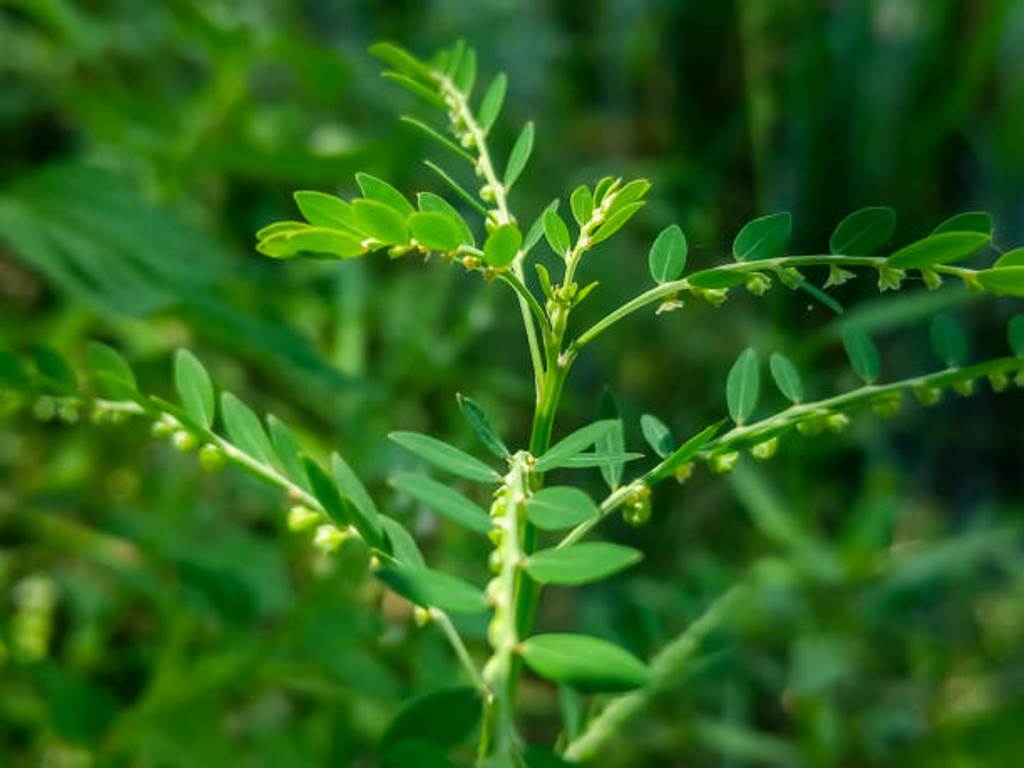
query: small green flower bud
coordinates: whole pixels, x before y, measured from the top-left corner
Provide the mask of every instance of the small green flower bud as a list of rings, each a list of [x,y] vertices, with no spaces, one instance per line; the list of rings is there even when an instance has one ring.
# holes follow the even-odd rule
[[[313,545],[324,554],[330,554],[338,550],[345,540],[350,537],[348,533],[331,524],[322,524],[316,530],[313,541]]]
[[[835,413],[827,416],[824,421],[824,425],[830,432],[837,433],[841,432],[849,426],[850,420],[846,414],[840,413]]]
[[[76,424],[79,418],[79,410],[77,404],[70,402],[64,402],[58,406],[57,413],[58,418],[63,422],[67,424]]]
[[[684,484],[692,475],[694,470],[694,464],[691,462],[686,462],[677,467],[674,472],[674,477],[680,485]]]
[[[673,297],[662,302],[657,308],[655,314],[658,315],[675,311],[684,307],[684,303],[676,297]]]
[[[953,388],[959,395],[966,397],[972,395],[974,388],[974,384],[973,380],[962,380],[954,383]]]
[[[999,393],[1005,391],[1009,385],[1009,379],[1006,373],[1002,371],[994,371],[988,375],[989,383],[993,391]]]
[[[488,203],[494,202],[495,198],[494,192],[489,184],[484,184],[479,191],[479,195],[482,200]]]
[[[487,634],[489,644],[493,647],[498,647],[501,643],[503,638],[505,622],[501,616],[496,614],[492,619],[488,626]]]
[[[488,566],[490,571],[496,574],[501,570],[502,562],[502,557],[500,551],[494,548],[491,552],[488,558]]]
[[[151,434],[157,438],[167,438],[174,434],[177,427],[177,422],[172,418],[165,415],[151,425]]]
[[[429,610],[420,606],[414,606],[413,611],[413,619],[415,624],[420,627],[426,626],[432,620],[432,616]]]
[[[709,289],[691,288],[692,291],[701,298],[716,307],[720,306],[728,299],[728,289]]]
[[[1014,384],[1019,388],[1024,388],[1024,370],[1020,370],[1014,378]]]
[[[750,450],[751,455],[756,459],[761,460],[767,460],[773,457],[777,452],[779,444],[779,437],[773,437],[768,440],[764,441],[753,446]]]
[[[212,444],[204,444],[199,452],[199,461],[201,468],[208,472],[213,473],[218,471],[224,466],[224,454],[218,447]]]
[[[710,460],[711,470],[720,475],[728,474],[734,470],[740,457],[739,453],[734,451],[728,453],[713,455]]]
[[[198,445],[199,441],[193,434],[184,430],[177,430],[172,437],[172,445],[179,451],[183,453],[189,452],[195,449]]]
[[[941,390],[935,387],[923,386],[913,387],[913,393],[920,404],[924,406],[931,406],[939,402],[941,398]]]
[[[823,431],[825,427],[825,419],[816,416],[805,420],[797,422],[796,427],[798,432],[802,435],[808,437],[814,437],[820,435]]]
[[[463,266],[468,270],[474,270],[480,267],[481,263],[480,259],[474,256],[465,256],[462,261]]]
[[[875,413],[882,418],[890,418],[896,415],[899,411],[902,403],[902,399],[898,392],[894,394],[875,399],[871,405]]]
[[[836,265],[830,265],[828,276],[823,286],[826,289],[843,285],[856,277],[855,273],[844,269]]]
[[[318,524],[321,518],[320,514],[309,507],[302,504],[296,504],[289,508],[287,515],[287,526],[290,531],[295,532],[300,532],[308,530]]]
[[[626,523],[634,527],[640,526],[648,522],[652,513],[650,488],[645,484],[639,483],[634,485],[623,506],[623,518]]]
[[[943,281],[941,276],[936,271],[928,269],[922,269],[920,272],[922,278],[928,290],[933,291],[941,287]]]
[[[765,273],[755,272],[748,277],[745,285],[746,289],[753,295],[760,297],[767,293],[772,288],[772,281]]]
[[[35,418],[41,421],[48,421],[53,419],[57,413],[57,406],[56,402],[52,397],[46,396],[42,396],[37,399],[33,405],[32,411]]]
[[[891,267],[886,265],[883,265],[878,268],[878,287],[881,293],[890,290],[898,291],[901,287],[902,283],[906,276],[906,272],[901,269]]]

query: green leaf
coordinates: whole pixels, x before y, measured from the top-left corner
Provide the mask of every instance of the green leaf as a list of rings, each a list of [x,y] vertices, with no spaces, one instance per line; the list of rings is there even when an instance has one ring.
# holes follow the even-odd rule
[[[467,740],[482,716],[482,703],[479,692],[474,688],[461,686],[436,690],[417,696],[406,703],[390,723],[382,739],[382,745],[390,745],[409,740],[433,743],[451,749]]]
[[[604,579],[640,561],[643,555],[638,549],[606,542],[585,542],[568,547],[542,550],[534,553],[528,557],[525,567],[531,578],[542,584],[579,585]]]
[[[529,521],[538,528],[549,531],[561,530],[573,527],[597,516],[598,508],[589,496],[580,489],[569,486],[552,486],[539,490],[528,499],[526,510]]]
[[[993,216],[987,212],[966,212],[955,215],[939,224],[930,234],[935,235],[951,232],[971,232],[984,234],[991,238],[993,231]]]
[[[447,757],[447,750],[432,743],[418,740],[404,740],[388,746],[383,752],[382,757],[381,768],[464,768],[461,764],[455,763]]]
[[[457,88],[463,93],[468,96],[471,92],[476,79],[477,63],[476,51],[470,48],[466,50],[453,77],[453,81]]]
[[[522,243],[522,237],[518,229],[514,224],[508,223],[498,227],[489,234],[484,244],[483,255],[485,262],[495,268],[503,268],[508,266],[515,258]]]
[[[605,455],[623,454],[625,450],[624,427],[615,398],[610,390],[605,389],[600,400],[598,411],[598,420],[612,420],[616,425],[606,433],[605,437],[595,443],[595,450]],[[600,470],[603,478],[611,491],[621,484],[624,467],[624,462],[616,462],[610,461],[601,465]]]
[[[450,222],[459,230],[460,243],[471,246],[475,246],[475,238],[471,230],[459,212],[445,199],[431,192],[420,192],[417,197],[418,204],[422,212],[438,213],[447,217]]]
[[[1008,252],[1004,254],[994,263],[993,268],[1020,267],[1024,266],[1024,246]]]
[[[420,82],[412,78],[397,72],[386,71],[382,73],[383,77],[391,81],[420,98],[429,105],[442,109],[447,109],[444,99],[432,88],[424,85]]]
[[[214,387],[210,377],[202,363],[188,349],[181,349],[176,353],[174,374],[176,388],[182,403],[189,415],[205,428],[210,428],[214,419],[216,408],[216,401]]]
[[[433,212],[418,212],[413,214],[408,218],[407,223],[412,238],[428,250],[442,252],[454,251],[462,243],[462,236],[457,226],[445,214]]]
[[[390,434],[389,439],[428,462],[452,474],[479,482],[492,483],[501,479],[498,473],[490,467],[479,460],[455,447],[427,435],[413,432],[398,431]]]
[[[846,217],[837,225],[830,238],[830,253],[838,255],[867,256],[872,255],[889,242],[896,228],[896,212],[893,208],[872,206],[859,209]]]
[[[462,494],[427,476],[418,474],[401,474],[394,477],[391,482],[392,486],[459,525],[476,532],[486,534],[493,528],[493,524],[487,512]]]
[[[398,564],[418,568],[426,567],[425,561],[413,537],[405,527],[395,519],[382,515],[380,521],[390,543],[390,548],[394,559]]]
[[[309,482],[301,461],[301,450],[290,429],[282,421],[272,414],[266,417],[267,426],[270,439],[279,463],[287,477],[298,486],[309,491]]]
[[[485,217],[489,215],[488,210],[472,195],[466,190],[443,169],[439,166],[431,161],[425,159],[424,164],[436,174],[454,191],[467,203]]]
[[[486,612],[487,608],[484,593],[472,584],[452,575],[426,568],[398,567],[380,569],[374,574],[394,591],[415,604],[425,607],[435,607],[449,613],[470,614]]]
[[[499,459],[507,459],[511,454],[500,436],[492,425],[484,410],[473,400],[461,394],[457,394],[456,399],[461,412],[483,444]]]
[[[675,450],[675,440],[669,428],[658,418],[650,414],[643,414],[640,420],[642,434],[649,445],[659,457],[665,458]]]
[[[943,314],[935,317],[930,327],[930,339],[934,350],[941,361],[949,368],[961,367],[966,362],[968,353],[968,344],[966,335],[958,323],[949,314]]]
[[[723,420],[715,424],[708,426],[685,442],[651,472],[650,477],[652,481],[659,480],[670,475],[679,467],[694,458],[699,452],[720,430],[725,422]]]
[[[565,460],[572,457],[593,446],[599,441],[603,439],[608,431],[614,428],[615,424],[614,420],[605,420],[592,423],[575,431],[547,450],[541,457],[537,458],[534,468],[535,472],[544,472],[565,465]]]
[[[567,226],[555,208],[548,207],[543,214],[543,227],[546,240],[554,253],[564,259],[571,247],[571,240]]]
[[[351,505],[343,499],[335,483],[317,462],[307,456],[302,456],[301,460],[310,484],[313,496],[319,501],[328,517],[336,524],[343,527],[347,527],[352,524],[352,516]]]
[[[253,411],[231,392],[223,392],[221,398],[222,419],[229,438],[240,450],[264,464],[274,465],[276,457],[269,439],[259,419]]]
[[[392,245],[406,243],[409,237],[404,217],[393,208],[383,203],[369,199],[357,199],[352,204],[354,218],[358,227],[374,239],[385,245]]]
[[[547,749],[532,745],[527,747],[523,755],[524,760],[527,768],[575,768],[578,764],[568,762],[555,753]],[[562,686],[561,691],[569,691],[573,689]],[[575,735],[570,735],[570,738],[575,738]]]
[[[499,114],[504,101],[507,89],[507,76],[503,73],[499,73],[492,81],[485,92],[478,111],[478,123],[480,127],[486,134],[493,125]]]
[[[306,230],[310,227],[306,222],[290,221],[278,221],[265,226],[258,230],[255,236],[257,241],[265,240],[276,234]]]
[[[646,685],[650,679],[649,670],[641,661],[623,649],[598,638],[580,635],[564,634],[544,634],[531,637],[522,644],[521,654],[526,664],[537,674],[543,677],[572,686],[583,692],[615,692],[626,691]]]
[[[332,195],[316,191],[303,190],[292,193],[295,201],[303,217],[314,227],[339,228],[351,233],[355,226],[351,206],[340,198]],[[263,235],[270,228],[265,228],[257,234],[258,239],[265,239]],[[268,234],[278,233],[273,231]]]
[[[370,54],[386,63],[404,75],[421,79],[430,83],[430,67],[405,49],[392,43],[384,42],[379,42],[370,46],[368,50]]]
[[[739,356],[728,374],[726,390],[728,410],[732,419],[738,424],[743,424],[749,419],[757,404],[760,387],[759,361],[756,352],[751,348],[747,348]]]
[[[1014,355],[1018,357],[1024,357],[1024,314],[1013,316],[1008,324],[1007,333],[1007,337],[1009,345]]]
[[[969,257],[976,253],[990,241],[990,235],[974,232],[947,232],[940,234],[935,234],[904,247],[888,258],[888,266],[902,269],[923,268],[960,261]]]
[[[384,541],[384,534],[380,521],[380,513],[365,487],[348,463],[337,453],[331,453],[331,469],[333,478],[343,497],[351,503],[354,512],[353,521],[365,541],[372,546],[381,546]]]
[[[988,269],[979,271],[976,276],[981,285],[996,294],[1024,297],[1024,266],[1005,267]]]
[[[645,179],[636,179],[627,183],[620,189],[615,192],[611,203],[608,209],[609,217],[616,212],[642,199],[650,189],[650,182]]]
[[[747,262],[774,258],[781,255],[792,231],[792,220],[790,212],[782,212],[757,218],[745,224],[734,240],[732,248],[734,258],[738,261]]]
[[[31,387],[30,379],[20,359],[11,351],[4,349],[0,349],[0,386],[19,392],[29,391]]]
[[[528,230],[523,243],[522,249],[526,254],[531,250],[545,233],[545,216],[549,210],[557,211],[559,206],[559,200],[556,198],[549,203],[541,212]]]
[[[74,372],[61,355],[49,346],[37,345],[31,349],[32,360],[46,390],[59,394],[68,395],[72,394],[77,390],[78,382]]]
[[[777,352],[770,357],[770,371],[776,385],[782,394],[793,403],[798,404],[803,400],[804,396],[801,379],[798,371],[794,364],[785,356]]]
[[[682,275],[686,264],[688,248],[685,236],[678,225],[671,225],[663,230],[656,238],[649,252],[649,268],[654,281],[660,284],[676,280]]]
[[[531,120],[525,125],[515,142],[510,153],[503,178],[505,188],[511,188],[524,169],[532,152],[534,137],[534,126]]]
[[[687,281],[691,286],[701,289],[710,290],[726,289],[742,285],[747,281],[748,277],[745,273],[734,270],[718,268],[713,268],[699,271],[690,275]]]
[[[583,452],[563,459],[560,465],[561,467],[574,469],[585,468],[602,467],[609,463],[621,463],[633,461],[644,458],[644,454],[635,452],[627,452],[615,454],[608,454],[604,452],[595,451],[591,452]]]
[[[305,227],[276,233],[258,243],[255,249],[261,254],[274,258],[290,258],[304,252],[326,254],[342,258],[351,258],[365,254],[368,250],[363,244],[361,237],[341,230],[316,227]]]
[[[415,210],[412,205],[400,191],[387,182],[369,174],[360,172],[356,174],[355,178],[364,198],[378,202],[392,209],[404,218],[412,214]]]
[[[570,208],[577,223],[581,226],[590,220],[594,209],[594,201],[591,191],[587,185],[580,185],[573,190],[570,199]]]
[[[89,366],[101,391],[108,396],[115,398],[133,399],[138,393],[137,384],[134,374],[126,360],[118,352],[108,345],[93,341],[87,345],[87,358]]]
[[[860,328],[854,325],[848,325],[842,331],[842,340],[849,359],[854,370],[860,378],[870,385],[880,377],[880,360],[878,352],[870,337]]]
[[[591,238],[591,246],[596,245],[608,239],[624,226],[633,215],[645,205],[641,200],[616,209],[610,214],[607,219],[597,230]]]

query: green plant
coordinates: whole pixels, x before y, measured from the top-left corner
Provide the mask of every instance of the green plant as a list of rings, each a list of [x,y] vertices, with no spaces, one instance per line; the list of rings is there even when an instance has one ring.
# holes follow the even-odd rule
[[[507,84],[503,74],[492,80],[473,109],[476,53],[460,43],[426,63],[388,43],[371,50],[393,68],[384,75],[448,116],[445,132],[411,116],[402,118],[470,167],[483,186],[474,194],[433,161],[426,164],[484,224],[476,232],[452,203],[433,192],[420,192],[414,205],[397,188],[368,174],[356,175],[361,196],[350,201],[312,190],[294,195],[304,221],[278,222],[259,231],[257,250],[270,257],[356,258],[370,253],[433,256],[509,288],[518,303],[530,357],[536,399],[528,446],[512,451],[474,400],[460,395],[458,405],[494,461],[486,462],[436,438],[412,432],[393,432],[390,439],[444,474],[475,484],[493,496],[488,509],[449,484],[421,474],[399,474],[393,487],[488,541],[493,579],[483,588],[429,567],[408,530],[381,511],[347,462],[335,453],[326,464],[309,455],[279,418],[261,419],[232,393],[217,393],[203,365],[186,350],[175,359],[174,382],[180,404],[140,391],[130,366],[110,347],[97,343],[87,349],[91,385],[84,385],[61,355],[48,348],[32,349],[29,366],[13,354],[0,356],[0,375],[13,406],[30,405],[39,417],[75,421],[85,413],[98,422],[141,416],[182,451],[197,450],[203,467],[213,470],[229,462],[284,490],[290,499],[289,524],[295,531],[314,530],[317,545],[329,551],[354,538],[371,550],[374,577],[417,606],[417,618],[438,625],[465,669],[468,685],[443,689],[412,701],[397,715],[384,737],[384,760],[393,765],[450,765],[449,752],[478,732],[477,764],[489,766],[540,766],[593,757],[655,693],[677,678],[699,637],[716,624],[745,588],[739,584],[648,665],[612,643],[580,634],[534,634],[534,617],[544,584],[579,585],[608,577],[640,561],[641,551],[608,542],[583,541],[601,521],[619,510],[630,525],[645,525],[652,515],[651,487],[672,477],[683,483],[699,464],[723,474],[734,468],[744,452],[767,461],[790,436],[842,430],[859,408],[891,416],[908,390],[929,406],[948,388],[968,395],[976,379],[987,378],[995,390],[1024,383],[1024,316],[1011,321],[1008,334],[1012,355],[968,365],[966,337],[950,317],[935,318],[931,337],[943,370],[882,384],[880,356],[869,337],[853,324],[842,333],[846,353],[864,386],[829,398],[808,400],[797,367],[778,352],[769,359],[771,377],[790,406],[757,419],[762,367],[755,350],[744,350],[728,374],[725,394],[728,416],[680,442],[656,416],[644,415],[640,427],[657,461],[626,482],[626,467],[645,458],[626,449],[624,425],[610,402],[604,418],[553,440],[563,386],[574,362],[590,342],[633,313],[651,306],[661,313],[682,309],[684,297],[722,305],[735,289],[763,296],[776,282],[837,307],[827,290],[854,278],[858,269],[876,273],[880,291],[899,290],[914,275],[933,291],[948,277],[979,291],[1024,297],[1024,249],[1004,254],[989,268],[974,269],[956,265],[991,247],[992,221],[986,214],[965,213],[940,224],[929,236],[881,257],[897,226],[892,209],[873,207],[856,211],[836,226],[826,255],[786,255],[792,224],[788,212],[765,216],[746,223],[734,240],[732,262],[686,274],[688,245],[679,226],[665,228],[649,248],[648,265],[655,285],[579,332],[569,325],[573,313],[598,286],[577,282],[587,254],[621,229],[643,206],[649,182],[606,177],[569,195],[574,236],[554,200],[524,229],[510,207],[510,192],[529,162],[535,136],[531,122],[521,129],[500,174],[486,139],[501,110]],[[553,752],[525,745],[517,726],[517,684],[527,668],[574,694],[614,694],[576,736],[559,739]],[[610,491],[599,504],[578,487],[545,483],[550,471],[598,469]],[[457,614],[488,615],[487,659],[480,665],[450,617]],[[545,239],[562,273],[553,276],[534,250]],[[820,289],[802,271],[828,270]],[[539,293],[527,278],[526,264],[532,257]]]

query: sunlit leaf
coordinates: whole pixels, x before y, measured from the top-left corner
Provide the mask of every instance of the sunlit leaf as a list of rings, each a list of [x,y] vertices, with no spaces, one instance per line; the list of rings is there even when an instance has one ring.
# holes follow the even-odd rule
[[[413,698],[404,704],[388,726],[382,738],[382,744],[389,745],[411,740],[433,743],[449,749],[467,740],[475,728],[482,714],[482,702],[479,692],[474,688],[461,686],[431,691]]]
[[[543,214],[543,228],[546,239],[553,252],[564,259],[571,246],[570,234],[567,226],[555,208],[548,207]]]
[[[415,209],[402,193],[389,183],[369,174],[360,172],[356,174],[355,178],[364,198],[381,203],[391,208],[404,218],[412,214]]]
[[[1024,267],[1024,247],[1005,252],[993,265],[994,268],[1017,267]]]
[[[175,358],[174,374],[176,389],[183,405],[190,416],[207,429],[213,424],[216,408],[216,401],[213,383],[203,364],[188,349],[179,349]]]
[[[976,276],[981,285],[996,294],[1024,297],[1024,266],[1010,266],[983,270],[979,271]]]
[[[484,132],[488,132],[496,120],[499,114],[504,101],[507,89],[507,76],[503,73],[499,73],[492,81],[484,93],[478,112],[478,123]]]
[[[459,232],[460,243],[471,246],[475,246],[475,239],[471,230],[459,212],[445,199],[431,192],[420,192],[416,198],[421,211],[426,212],[438,213],[446,216]]]
[[[587,185],[580,185],[572,191],[570,198],[570,208],[577,223],[582,226],[591,218],[594,208],[594,201],[591,191]]]
[[[591,244],[596,245],[608,239],[626,224],[633,215],[645,205],[643,201],[638,201],[614,210],[597,230],[591,238]]]
[[[488,236],[483,249],[484,260],[492,267],[501,268],[508,266],[515,258],[522,244],[522,237],[517,227],[513,224],[509,223],[500,226],[493,230]]]
[[[403,216],[392,207],[372,199],[356,199],[352,204],[354,218],[356,225],[374,239],[386,245],[393,245],[407,242],[409,237],[408,230]]]
[[[303,228],[277,232],[258,243],[255,249],[262,254],[274,258],[290,258],[304,252],[309,253],[329,254],[341,258],[349,258],[363,255],[367,250],[362,241],[362,237],[341,230],[318,227],[303,227]]]
[[[316,191],[303,190],[294,192],[293,196],[299,209],[306,221],[315,227],[338,228],[351,232],[354,226],[353,212],[350,205],[336,196]],[[263,239],[271,234],[277,233],[266,228],[257,233],[258,239]]]
[[[407,223],[411,237],[428,250],[443,252],[454,251],[461,243],[462,237],[458,228],[445,214],[433,212],[418,212],[413,214],[408,218]]]

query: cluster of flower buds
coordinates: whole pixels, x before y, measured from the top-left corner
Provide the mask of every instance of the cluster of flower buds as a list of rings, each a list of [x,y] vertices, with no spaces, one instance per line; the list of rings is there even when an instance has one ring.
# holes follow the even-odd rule
[[[629,526],[638,527],[647,523],[650,519],[652,513],[651,494],[651,489],[646,483],[638,482],[632,485],[623,505],[623,519]]]

